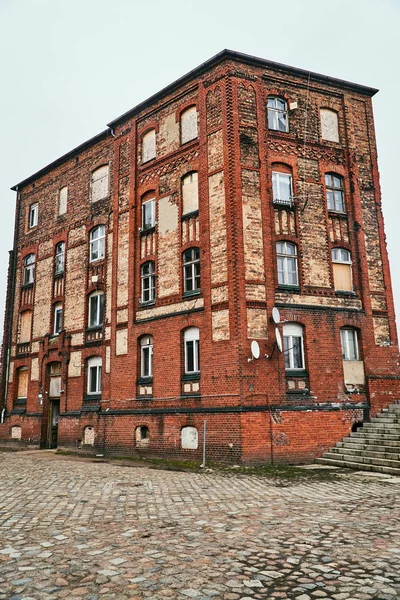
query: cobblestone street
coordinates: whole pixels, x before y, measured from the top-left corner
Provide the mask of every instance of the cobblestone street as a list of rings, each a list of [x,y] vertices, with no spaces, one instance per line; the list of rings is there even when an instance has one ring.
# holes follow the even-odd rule
[[[46,454],[2,453],[0,496],[0,600],[47,600],[64,598],[78,600],[138,599],[223,600],[279,599],[390,600],[400,597],[400,478],[362,476],[352,472],[336,481],[305,481],[294,483],[236,474],[174,472],[78,460]]]

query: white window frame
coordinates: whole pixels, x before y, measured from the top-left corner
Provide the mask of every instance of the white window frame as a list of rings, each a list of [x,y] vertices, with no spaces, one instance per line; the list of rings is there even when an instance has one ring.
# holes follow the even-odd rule
[[[359,351],[358,334],[357,329],[349,327],[345,327],[340,329],[341,346],[342,356],[343,361],[359,361],[360,359]],[[351,356],[350,351],[350,342],[349,337],[353,337],[354,347],[355,352],[354,357]],[[349,335],[352,334],[352,336]]]
[[[23,276],[23,285],[25,286],[33,284],[35,279],[35,269],[36,257],[34,253],[32,253],[27,255],[24,259]]]
[[[65,263],[65,242],[62,241],[58,243],[57,244],[55,248],[55,265],[54,267],[55,271],[55,275],[59,275],[64,273]]]
[[[152,199],[147,200],[142,203],[142,231],[147,231],[155,227],[156,222],[155,221],[155,198],[150,198]],[[146,223],[148,215],[150,217],[150,221]]]
[[[276,96],[269,96],[267,103],[267,113],[268,129],[276,131],[287,132],[289,131],[289,123],[287,106],[287,102],[283,98]],[[283,128],[280,127],[280,121],[279,116],[283,116],[285,127]],[[282,108],[278,106],[278,102],[282,103],[285,106]]]
[[[184,293],[199,293],[200,291],[201,280],[200,277],[200,249],[197,247],[192,247],[183,252],[182,260],[183,266],[183,273]],[[190,256],[188,260],[186,259],[186,255],[190,253]],[[191,289],[188,289],[189,285],[188,285],[191,281]]]
[[[297,323],[292,323],[286,324],[286,322],[283,326],[284,354],[285,358],[285,370],[296,371],[301,371],[305,370],[304,340],[304,330],[303,326]],[[293,338],[300,339],[301,366],[295,366],[294,343]]]
[[[151,303],[155,301],[155,265],[154,261],[146,261],[141,267],[141,303],[146,304]],[[146,273],[144,272],[147,266],[150,270]]]
[[[189,214],[193,212],[198,211],[199,206],[198,189],[198,171],[191,171],[182,177],[181,181],[182,197],[182,216]],[[191,186],[196,186],[196,193],[192,195],[196,197],[196,207],[189,210],[185,210],[185,204],[188,204],[187,192],[185,192],[185,187],[187,191]]]
[[[38,224],[38,202],[31,204],[29,208],[29,227],[30,229],[36,227]]]
[[[91,263],[100,260],[104,259],[105,255],[105,244],[106,230],[105,225],[98,225],[91,230],[89,236],[89,247],[90,251],[89,262]],[[96,250],[98,256],[94,256]]]
[[[104,291],[93,292],[93,293],[89,295],[88,302],[88,328],[98,328],[103,326],[104,316]],[[92,300],[96,299],[95,305],[95,309],[92,308],[93,303]]]
[[[97,356],[88,358],[87,367],[87,395],[97,395],[101,394],[102,390],[102,358]],[[95,378],[94,382],[95,384],[94,389],[92,389],[93,379],[93,375],[95,372]]]
[[[278,285],[299,286],[298,261],[297,245],[292,242],[282,240],[277,242],[276,243],[277,264],[278,278]],[[286,251],[289,246],[293,247],[295,249],[295,253],[291,254]],[[294,271],[289,269],[290,261],[294,261],[295,267]],[[289,274],[296,274],[295,282],[290,281]]]
[[[189,375],[200,374],[200,333],[198,327],[190,327],[184,331],[184,360],[185,374]],[[193,369],[189,369],[189,347],[193,348],[192,349],[193,355]]]
[[[97,202],[104,199],[108,197],[110,193],[109,184],[110,186],[109,173],[109,164],[103,164],[91,172],[90,183],[90,197],[92,203]],[[101,195],[99,192],[99,197],[96,197],[97,194],[96,191],[97,186],[101,190],[103,186],[103,180],[106,180],[106,185],[103,187],[105,188]],[[96,177],[99,173],[103,173],[100,176]]]
[[[273,204],[281,204],[289,206],[292,206],[293,202],[293,190],[292,175],[290,174],[277,171],[273,171],[272,174],[273,196]],[[284,189],[283,182],[285,179],[289,184],[290,190],[290,194],[289,198],[283,198],[284,194],[280,190]]]
[[[54,304],[54,318],[53,331],[53,335],[60,335],[58,334],[62,331],[63,321],[63,309],[62,304],[61,302]]]
[[[330,172],[325,174],[325,183],[326,195],[327,209],[330,211],[340,213],[345,213],[344,180],[342,176],[335,173]],[[331,202],[329,199],[329,194],[332,194],[333,198],[333,207]],[[335,186],[335,178],[339,180],[340,184],[339,186]],[[340,200],[338,203],[335,195],[340,194]]]
[[[140,374],[141,378],[149,379],[153,377],[153,340],[152,336],[141,336],[140,343],[141,360],[140,365]],[[148,366],[148,373],[145,368],[146,364],[146,354],[148,354],[147,362]]]

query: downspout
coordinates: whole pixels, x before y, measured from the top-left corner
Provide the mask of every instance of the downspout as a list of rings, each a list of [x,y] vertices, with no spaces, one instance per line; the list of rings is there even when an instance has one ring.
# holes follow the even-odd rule
[[[6,301],[5,321],[4,324],[5,326],[8,319],[7,338],[3,344],[3,358],[5,356],[6,361],[5,370],[3,377],[4,395],[2,400],[1,423],[3,423],[5,414],[8,389],[9,372],[10,364],[10,356],[12,336],[12,329],[14,309],[16,274],[17,252],[17,244],[20,215],[20,193],[17,185],[16,188],[17,195],[16,200],[16,214],[14,232],[13,249],[10,253],[10,267],[9,292]]]

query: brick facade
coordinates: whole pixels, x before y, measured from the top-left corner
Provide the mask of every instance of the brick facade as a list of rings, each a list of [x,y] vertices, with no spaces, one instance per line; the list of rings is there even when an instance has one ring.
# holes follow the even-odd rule
[[[105,454],[201,458],[204,419],[207,423],[207,458],[227,462],[300,461],[313,459],[349,432],[353,424],[367,418],[400,396],[400,374],[392,292],[384,234],[371,99],[376,90],[228,51],[223,52],[111,123],[105,131],[16,186],[17,198],[15,241],[10,257],[3,354],[1,443],[78,448]],[[291,193],[288,201],[273,189],[290,181]],[[331,251],[339,248],[351,260],[336,265]],[[335,175],[336,196],[330,200],[326,174]],[[54,256],[63,242],[64,262],[57,273]],[[31,205],[38,203],[38,224],[29,227]],[[66,211],[59,209],[60,190],[68,186]],[[261,358],[250,360],[252,339],[259,344]],[[281,322],[276,327],[271,318],[273,306],[279,307]],[[57,331],[55,309],[62,308],[61,328]],[[283,339],[284,352],[279,351],[275,327]],[[153,370],[146,366],[150,350],[152,346]],[[27,273],[29,260],[34,260],[33,276]],[[343,343],[348,343],[348,355],[342,360]],[[338,280],[351,281],[338,290]]]

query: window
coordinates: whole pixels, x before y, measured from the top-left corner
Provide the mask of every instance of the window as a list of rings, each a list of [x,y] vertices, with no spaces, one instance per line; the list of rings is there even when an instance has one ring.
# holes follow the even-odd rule
[[[198,210],[198,172],[192,172],[182,177],[182,215],[188,214]]]
[[[288,122],[287,103],[283,99],[276,97],[269,97],[267,106],[268,118],[268,128],[272,130],[287,132],[288,130]]]
[[[103,165],[92,172],[91,177],[91,199],[92,203],[96,202],[109,196],[109,165]]]
[[[334,281],[334,289],[338,291],[353,291],[352,276],[352,266],[351,255],[349,251],[342,248],[333,248],[332,251],[333,275]]]
[[[303,328],[301,325],[294,323],[283,325],[284,351],[285,370],[299,370],[305,368],[304,356],[303,333]]]
[[[342,356],[343,360],[350,361],[359,361],[359,352],[357,331],[352,328],[342,328],[340,331],[341,340]]]
[[[31,339],[32,314],[32,312],[28,310],[21,313],[20,315],[19,330],[18,343],[21,344],[29,342]]]
[[[342,177],[332,173],[328,173],[325,175],[326,193],[327,204],[328,210],[339,212],[345,212],[344,198],[343,181]]]
[[[17,372],[17,398],[26,400],[28,393],[28,367],[20,367]]]
[[[29,208],[29,228],[32,228],[38,225],[38,203],[33,203]]]
[[[58,215],[66,214],[67,210],[68,192],[68,188],[69,187],[65,186],[59,190],[58,203]]]
[[[34,283],[35,265],[35,254],[30,254],[25,257],[24,261],[23,274],[23,285],[30,285]]]
[[[62,328],[62,303],[58,303],[54,305],[54,326],[53,331],[54,335],[58,335],[61,332]]]
[[[95,292],[89,296],[88,326],[92,328],[100,327],[103,325],[104,307],[104,292]]]
[[[192,106],[187,109],[181,114],[181,144],[184,144],[198,137],[197,112],[196,106]]]
[[[63,273],[64,272],[65,258],[65,244],[64,242],[60,242],[56,245],[55,250],[55,275],[59,275]]]
[[[83,431],[83,442],[82,440],[83,445],[92,446],[94,446],[95,436],[95,431],[93,427],[91,426],[86,426]]]
[[[140,371],[140,376],[143,378],[152,378],[153,374],[153,340],[152,336],[143,336],[140,340],[140,350],[141,354]]]
[[[136,444],[140,446],[145,446],[149,443],[150,439],[150,435],[149,428],[146,426],[140,426],[136,428],[135,432]]]
[[[183,253],[183,268],[184,288],[184,292],[200,292],[200,252],[199,248],[191,248]]]
[[[155,198],[150,199],[142,203],[142,230],[145,231],[150,229],[155,226]]]
[[[198,374],[200,371],[200,359],[199,336],[199,329],[195,327],[192,327],[185,330],[184,335],[184,350],[185,370],[185,374]]]
[[[320,109],[321,131],[321,135],[322,139],[335,142],[339,142],[338,117],[337,113],[335,111],[328,109]]]
[[[155,302],[155,266],[154,262],[150,261],[142,265],[141,271],[141,302],[144,303]]]
[[[89,358],[88,363],[88,368],[87,391],[88,395],[100,394],[102,390],[101,382],[102,374],[102,361],[101,357],[96,357]]]
[[[297,252],[297,247],[295,244],[285,241],[276,243],[278,275],[278,285],[291,285],[298,286],[298,275]]]
[[[105,225],[100,225],[91,230],[90,235],[90,263],[104,258],[105,254]]]
[[[272,172],[273,194],[273,200],[274,204],[281,204],[291,206],[292,204],[292,175],[280,172]]]
[[[142,164],[156,157],[156,132],[154,128],[143,135],[142,140]]]

